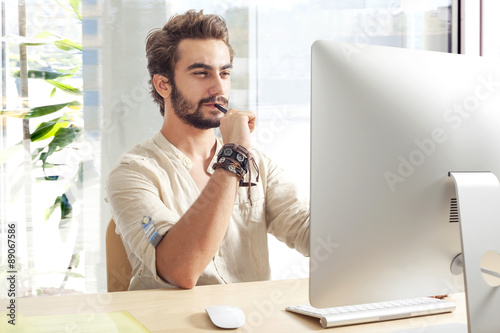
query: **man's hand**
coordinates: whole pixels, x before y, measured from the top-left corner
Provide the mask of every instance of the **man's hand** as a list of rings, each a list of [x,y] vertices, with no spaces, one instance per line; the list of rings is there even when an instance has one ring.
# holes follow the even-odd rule
[[[256,116],[254,112],[250,111],[239,111],[231,107],[226,114],[221,119],[219,128],[221,132],[224,144],[229,143],[235,143],[244,147],[249,150],[251,149],[251,139],[250,134],[255,129],[256,121]]]

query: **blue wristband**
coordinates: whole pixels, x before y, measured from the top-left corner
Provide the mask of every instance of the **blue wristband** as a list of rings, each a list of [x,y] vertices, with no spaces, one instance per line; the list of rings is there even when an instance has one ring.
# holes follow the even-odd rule
[[[158,233],[154,226],[153,221],[151,217],[144,216],[142,220],[142,228],[149,242],[155,247],[159,244],[163,237]]]

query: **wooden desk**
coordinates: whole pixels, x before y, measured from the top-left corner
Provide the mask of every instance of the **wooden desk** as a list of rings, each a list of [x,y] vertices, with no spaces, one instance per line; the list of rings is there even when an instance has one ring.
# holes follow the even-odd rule
[[[18,312],[25,316],[34,316],[60,314],[73,314],[88,313],[90,321],[93,313],[127,311],[152,332],[191,332],[220,330],[211,323],[204,309],[205,306],[215,304],[227,304],[241,307],[246,315],[246,325],[235,331],[242,332],[299,332],[316,331],[341,333],[348,332],[389,332],[400,329],[416,328],[428,325],[441,323],[466,322],[465,302],[463,294],[458,294],[454,299],[457,303],[457,309],[454,313],[416,318],[327,329],[323,329],[317,319],[291,313],[285,310],[286,306],[308,303],[308,279],[293,279],[288,280],[256,282],[227,285],[199,286],[191,290],[155,290],[120,292],[114,293],[18,299]]]

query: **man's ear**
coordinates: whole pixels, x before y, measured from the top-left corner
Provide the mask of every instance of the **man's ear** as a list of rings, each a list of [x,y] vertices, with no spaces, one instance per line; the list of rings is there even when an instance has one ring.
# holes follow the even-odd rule
[[[167,78],[162,75],[156,73],[153,77],[153,81],[156,91],[164,98],[168,98],[170,95],[171,90],[171,86]]]

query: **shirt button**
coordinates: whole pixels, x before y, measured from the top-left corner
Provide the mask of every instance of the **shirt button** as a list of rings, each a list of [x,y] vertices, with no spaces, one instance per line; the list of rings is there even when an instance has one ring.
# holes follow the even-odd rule
[[[183,157],[183,155],[179,153],[178,152],[177,157],[178,159],[182,159]]]

